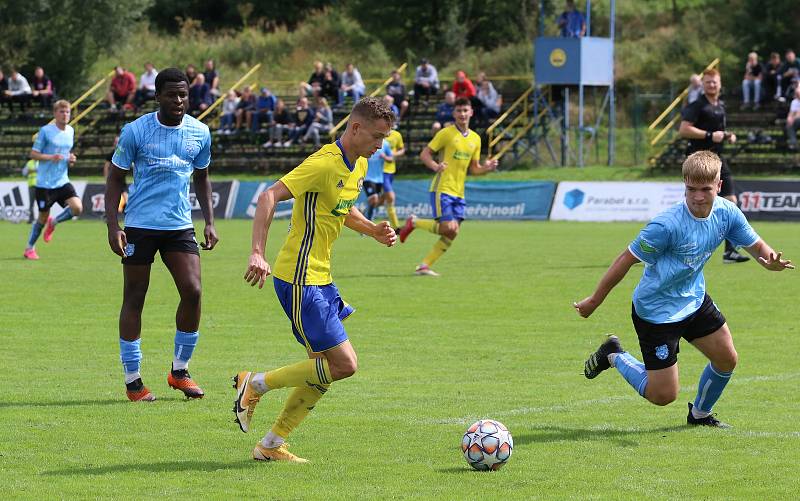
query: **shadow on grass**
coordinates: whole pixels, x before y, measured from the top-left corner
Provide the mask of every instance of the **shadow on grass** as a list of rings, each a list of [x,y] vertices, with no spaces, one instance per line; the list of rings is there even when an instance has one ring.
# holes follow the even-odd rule
[[[415,278],[417,275],[413,275],[413,270],[410,272],[386,273],[370,273],[348,274],[336,274],[337,280],[345,279],[358,278]]]
[[[222,470],[238,470],[259,467],[254,460],[240,460],[232,462],[186,460],[184,461],[175,461],[140,463],[130,463],[101,466],[78,466],[70,468],[42,472],[41,475],[56,476],[91,475],[99,475],[134,472],[149,472],[153,473],[170,472],[212,472]]]
[[[609,441],[621,446],[634,446],[638,445],[637,437],[660,435],[664,436],[668,433],[687,430],[687,426],[676,426],[645,429],[620,429],[588,428],[573,428],[554,426],[537,426],[520,433],[515,433],[513,437],[515,446],[533,443],[538,443],[568,441]]]
[[[22,407],[26,408],[33,407],[68,407],[91,406],[122,405],[158,405],[159,402],[185,402],[191,400],[181,397],[158,397],[155,402],[131,402],[123,397],[117,399],[83,400],[67,400],[45,401],[34,401],[0,402],[0,408],[5,408]]]
[[[455,474],[463,474],[480,473],[484,473],[473,469],[465,463],[463,467],[457,467],[437,468],[433,469],[438,473]]]

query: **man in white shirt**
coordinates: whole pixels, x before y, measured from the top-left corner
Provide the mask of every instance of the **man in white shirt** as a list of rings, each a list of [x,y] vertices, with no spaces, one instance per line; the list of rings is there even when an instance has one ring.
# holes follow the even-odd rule
[[[796,133],[800,126],[800,85],[795,90],[794,98],[791,103],[789,112],[786,119],[786,124],[787,144],[790,151],[798,151]]]
[[[416,68],[414,88],[414,104],[418,104],[420,96],[424,94],[426,106],[430,96],[438,94],[439,84],[438,73],[436,69],[433,65],[429,64],[428,60],[423,58],[420,62],[421,64]]]
[[[138,108],[147,101],[153,100],[155,95],[155,82],[158,72],[152,63],[148,62],[144,64],[145,72],[140,76],[139,85],[135,95],[134,102],[135,106]]]
[[[32,93],[30,85],[26,78],[15,69],[11,67],[8,79],[8,90],[4,90],[5,96],[5,100],[8,102],[9,110],[13,111],[13,103],[16,102],[20,104],[20,110],[24,113],[26,105],[30,104]]]

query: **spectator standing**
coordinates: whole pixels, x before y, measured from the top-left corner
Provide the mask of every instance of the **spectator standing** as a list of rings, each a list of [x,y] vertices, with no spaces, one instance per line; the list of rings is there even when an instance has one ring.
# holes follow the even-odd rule
[[[780,70],[781,76],[780,85],[782,89],[778,100],[781,102],[785,102],[787,96],[792,96],[797,83],[798,76],[800,75],[800,61],[797,60],[795,53],[791,48],[785,52],[785,60]]]
[[[692,74],[689,81],[689,87],[687,97],[687,104],[690,104],[697,100],[703,93],[703,87],[700,75],[696,74]]]
[[[39,102],[43,108],[49,109],[51,106],[54,93],[53,83],[45,73],[42,67],[36,67],[35,70],[33,79],[31,81],[31,87],[33,100]]]
[[[203,73],[206,82],[209,86],[209,92],[212,98],[212,102],[218,98],[221,94],[219,87],[219,75],[215,68],[215,63],[213,59],[208,59],[205,63],[205,69]]]
[[[236,122],[235,127],[236,131],[240,130],[243,122],[247,123],[249,119],[251,112],[255,110],[255,104],[256,100],[249,85],[243,88],[236,112]]]
[[[139,87],[136,92],[134,99],[134,103],[137,108],[141,107],[145,102],[153,100],[155,95],[155,80],[158,73],[153,64],[147,61],[144,66],[145,72],[140,76]]]
[[[358,102],[365,93],[365,85],[362,79],[360,72],[356,69],[352,63],[348,63],[345,70],[341,75],[341,83],[339,97],[339,103],[343,103],[346,96],[352,96],[354,104]]]
[[[398,106],[399,112],[398,121],[403,118],[408,109],[409,103],[406,97],[406,89],[399,71],[396,70],[392,72],[391,80],[386,87],[386,93],[393,98],[395,106]]]
[[[25,107],[30,104],[31,97],[32,95],[31,88],[26,78],[14,68],[11,68],[9,73],[8,82],[8,88],[5,92],[7,102],[9,106],[9,110],[13,112],[13,103],[19,103],[21,112],[25,112]]]
[[[453,113],[456,98],[454,93],[448,90],[445,94],[445,99],[444,103],[440,104],[436,113],[434,122],[431,129],[432,135],[435,135],[441,128],[454,124]]]
[[[763,70],[762,66],[758,60],[758,54],[755,52],[750,52],[745,66],[744,76],[742,82],[742,86],[743,100],[742,109],[747,109],[750,105],[752,96],[753,109],[756,110],[760,108],[761,94],[761,83],[763,74]]]
[[[276,98],[267,87],[263,87],[259,96],[256,101],[255,109],[252,114],[252,118],[251,122],[252,126],[252,131],[255,133],[259,132],[263,123],[265,128],[272,122],[272,115],[274,111],[276,102]]]
[[[235,90],[231,89],[226,96],[222,104],[222,113],[220,119],[220,134],[229,134],[233,132],[236,117],[236,113],[239,102],[239,98]]]
[[[111,81],[108,93],[107,98],[111,111],[117,111],[118,103],[121,108],[127,105],[132,106],[133,98],[135,97],[136,85],[136,80],[134,75],[130,72],[126,70],[121,66],[115,66],[115,74]]]
[[[423,58],[420,63],[415,72],[414,95],[414,101],[415,107],[419,102],[420,96],[425,95],[424,103],[427,107],[430,96],[437,95],[439,88],[439,84],[438,73],[435,67],[429,63],[427,59]]]
[[[269,140],[262,145],[264,148],[277,147],[281,147],[283,144],[283,132],[289,130],[292,118],[282,99],[278,99],[276,103],[275,112],[274,110],[270,131]]]
[[[309,106],[309,102],[307,97],[300,97],[297,102],[293,117],[293,122],[288,133],[288,137],[287,141],[283,143],[284,148],[292,145],[294,141],[303,136],[312,122],[314,117],[314,112]]]
[[[562,37],[577,38],[585,36],[586,32],[586,24],[585,19],[582,13],[576,9],[574,0],[566,0],[566,10],[558,17],[558,25]]]
[[[794,98],[790,104],[790,109],[786,119],[786,132],[788,149],[792,151],[797,151],[797,130],[800,129],[800,86],[795,88]]]
[[[210,87],[206,82],[204,74],[200,73],[196,75],[196,76],[192,84],[189,89],[189,113],[193,116],[197,116],[208,108],[213,101],[210,92]]]
[[[502,103],[502,97],[488,79],[484,79],[477,91],[477,99],[481,104],[479,111],[478,122],[485,125],[499,116]]]
[[[321,144],[320,136],[327,133],[332,129],[333,123],[333,113],[325,97],[321,97],[316,100],[314,118],[312,122],[308,127],[307,131],[302,138],[303,142],[313,141],[314,147],[319,148]]]
[[[771,52],[769,61],[765,64],[763,73],[762,84],[764,88],[764,93],[768,98],[777,100],[780,96],[780,87],[781,77],[780,70],[782,66],[780,55],[776,52]]]

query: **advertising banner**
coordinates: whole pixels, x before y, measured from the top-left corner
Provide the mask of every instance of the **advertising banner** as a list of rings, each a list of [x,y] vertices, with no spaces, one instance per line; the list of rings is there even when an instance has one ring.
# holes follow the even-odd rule
[[[492,220],[547,219],[556,184],[552,182],[470,182],[466,184],[467,218],[478,220]],[[396,195],[396,208],[399,219],[403,219],[413,214],[423,217],[431,217],[430,180],[400,180],[393,183]],[[269,187],[271,183],[241,182],[238,188],[238,193],[233,210],[233,218],[253,218],[259,194]],[[291,216],[292,201],[280,202],[275,213],[275,218]],[[362,192],[357,205],[362,212],[367,208],[366,195]],[[381,206],[375,215],[375,219],[384,219],[386,215],[385,208]]]
[[[233,202],[238,181],[225,181],[223,182],[212,182],[212,206],[215,218],[219,219],[230,218],[233,208]],[[82,199],[84,208],[84,212],[81,218],[98,219],[104,218],[105,210],[105,200],[104,196],[105,188],[104,184],[94,183],[86,186]],[[192,209],[192,219],[203,219],[202,213],[194,191],[194,185],[191,183],[189,196]]]
[[[13,222],[28,222],[30,213],[31,201],[29,195],[29,188],[27,182],[0,182],[0,220],[7,220]],[[72,184],[78,197],[82,199],[87,183],[84,181],[73,181]],[[56,203],[51,207],[50,216],[57,217],[64,209]],[[38,217],[38,210],[34,202],[33,217]]]
[[[557,188],[550,215],[551,220],[580,221],[648,221],[665,209],[684,199],[684,183],[654,182],[560,182]]]
[[[736,180],[735,184],[740,208],[750,220],[800,221],[800,181],[764,180]]]

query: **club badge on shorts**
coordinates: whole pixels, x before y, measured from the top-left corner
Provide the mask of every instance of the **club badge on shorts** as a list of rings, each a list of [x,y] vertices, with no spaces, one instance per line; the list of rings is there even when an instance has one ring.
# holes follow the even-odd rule
[[[135,252],[135,244],[131,243],[129,243],[125,246],[124,253],[126,257],[131,257]]]
[[[669,350],[668,345],[664,344],[664,345],[657,346],[655,352],[656,357],[660,360],[666,360],[669,355]]]

